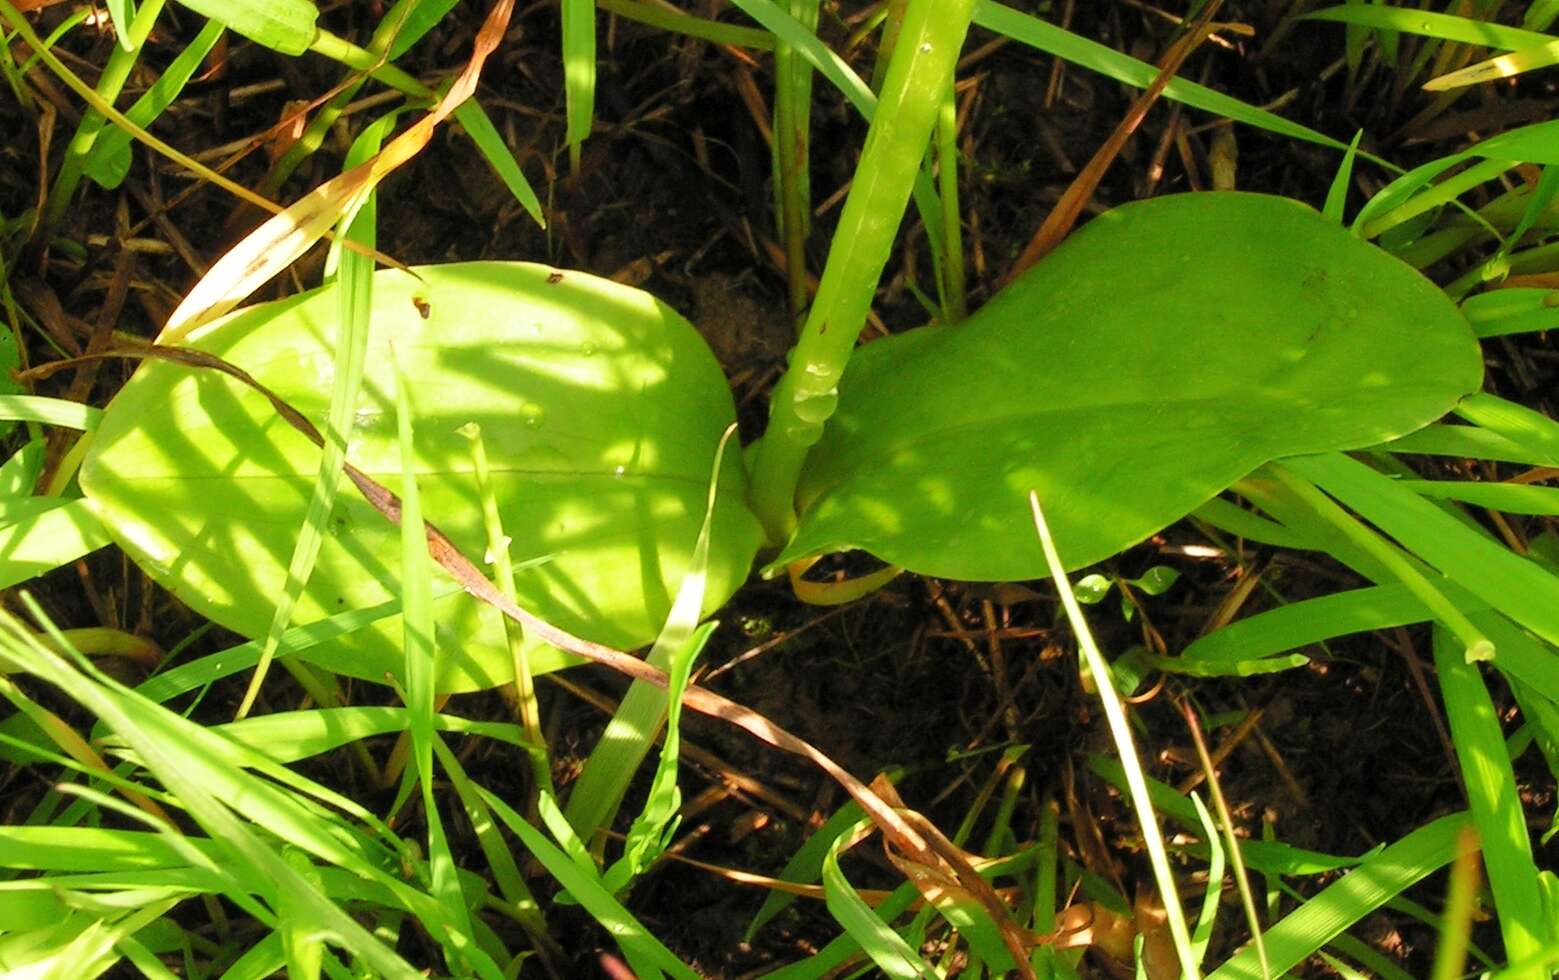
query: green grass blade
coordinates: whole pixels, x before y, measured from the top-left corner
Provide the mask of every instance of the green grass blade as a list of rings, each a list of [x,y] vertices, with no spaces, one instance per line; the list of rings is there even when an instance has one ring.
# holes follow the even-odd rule
[[[994,0],[983,0],[975,12],[975,23],[982,27],[1133,87],[1145,90],[1159,73],[1155,67],[1097,42],[1084,38]],[[1174,78],[1163,91],[1164,98],[1281,135],[1342,150],[1346,150],[1346,144],[1274,114],[1181,78]]]
[[[1436,669],[1454,747],[1461,766],[1463,781],[1495,903],[1508,959],[1518,961],[1534,955],[1555,938],[1552,922],[1546,919],[1525,816],[1495,707],[1475,666],[1466,662],[1444,631],[1436,629],[1433,646]],[[1534,980],[1542,980],[1537,971],[1527,974]]]
[[[1068,618],[1077,636],[1083,659],[1094,680],[1123,767],[1136,815],[1167,917],[1182,975],[1193,980],[1201,975],[1193,956],[1190,935],[1145,777],[1122,702],[1114,688],[1109,665],[1096,645],[1044,519],[1037,493],[1030,491],[1029,500],[1037,532]]]
[[[534,189],[524,175],[508,143],[498,131],[483,106],[473,97],[454,110],[453,116],[471,139],[513,196],[540,227],[547,227],[540,202]]]
[[[102,416],[102,410],[86,404],[40,396],[6,394],[0,396],[0,419],[33,422],[90,432],[97,428]]]
[[[748,48],[754,50],[773,50],[776,45],[774,35],[769,32],[694,16],[633,0],[597,0],[598,7],[606,12],[664,30],[716,43]]]
[[[1291,458],[1284,464],[1312,481],[1392,536],[1455,583],[1551,643],[1559,643],[1559,579],[1536,564],[1517,555],[1446,514],[1429,501],[1395,485],[1392,480],[1339,453]],[[1455,620],[1436,604],[1429,603],[1443,623],[1455,628]]]
[[[562,59],[564,67],[566,107],[566,137],[572,171],[578,173],[582,143],[589,136],[593,121],[596,73],[596,13],[595,0],[561,0]]]
[[[149,126],[178,96],[223,34],[223,24],[209,20],[199,33],[185,46],[153,85],[124,113],[125,117],[144,129]],[[84,172],[104,189],[116,189],[128,174],[131,164],[130,146],[133,136],[129,131],[115,127],[100,134],[83,162]]]
[[[1353,168],[1359,145],[1364,134],[1360,129],[1349,144],[1328,191],[1322,210],[1323,214],[1340,224],[1345,224],[1344,217],[1347,194],[1353,173]]]
[[[0,648],[27,671],[58,686],[106,722],[130,744],[142,761],[224,849],[231,871],[257,894],[274,896],[277,890],[288,890],[289,900],[309,909],[319,927],[382,975],[414,980],[419,974],[302,878],[218,799],[242,800],[249,818],[259,820],[288,810],[262,807],[268,798],[279,802],[285,798],[263,788],[259,781],[224,769],[203,756],[188,735],[203,730],[155,705],[136,698],[112,682],[94,675],[86,665],[73,666],[28,636],[13,617],[0,615]],[[328,839],[327,850],[347,854],[338,840],[309,820],[290,821],[268,824],[277,833],[295,832],[322,845]],[[364,865],[369,874],[378,871],[371,865]],[[244,905],[248,896],[234,895]]]
[[[1559,488],[1509,483],[1485,483],[1464,481],[1398,480],[1397,485],[1427,498],[1454,500],[1500,512],[1539,516],[1559,516]]]
[[[98,516],[96,505],[88,499],[79,498],[64,502],[0,528],[0,588],[7,588],[48,572],[109,544],[112,540]]]
[[[312,490],[309,506],[290,559],[285,590],[278,601],[253,676],[236,714],[243,718],[253,706],[298,601],[308,583],[326,535],[325,526],[334,505],[343,470],[348,440],[361,389],[371,324],[373,262],[359,252],[335,247],[339,307],[331,396],[318,475]],[[376,195],[370,192],[356,210],[348,210],[340,225],[346,238],[373,249],[375,243]],[[346,170],[375,155],[392,119],[388,116],[366,129],[353,144],[343,165]]]
[[[390,354],[396,359],[394,388],[401,466],[401,587],[408,724],[414,773],[420,787],[427,832],[427,852],[431,873],[432,891],[458,936],[470,936],[471,926],[434,791],[432,760],[433,755],[435,699],[434,683],[436,650],[432,604],[432,572],[415,466],[414,411],[410,398],[410,382],[394,349]],[[456,948],[449,942],[456,937],[439,936],[451,966],[461,961]]]
[[[1374,448],[1396,453],[1470,457],[1494,461],[1538,465],[1542,464],[1526,449],[1504,437],[1478,426],[1435,424]]]
[[[1390,584],[1346,591],[1292,603],[1242,619],[1195,640],[1182,653],[1180,659],[1218,662],[1261,658],[1350,634],[1422,622],[1429,616],[1425,605],[1403,584]]]
[[[598,876],[580,866],[540,832],[528,824],[519,813],[494,794],[477,785],[476,791],[497,816],[521,841],[526,848],[602,927],[607,930],[625,951],[632,949],[634,959],[651,964],[680,980],[698,980],[698,974],[681,961],[652,935],[603,887]],[[453,773],[461,770],[458,761],[439,742],[434,746],[446,771]]]
[[[667,717],[667,692],[642,681],[633,682],[572,789],[565,812],[576,833],[588,840],[612,821],[631,780]],[[687,569],[666,621],[646,659],[651,665],[669,672],[679,654],[696,656],[703,643],[694,643],[706,589],[711,529],[724,454],[735,431],[734,422],[726,431],[718,445],[710,478],[704,516]]]
[[[1209,851],[1207,874],[1208,883],[1201,909],[1191,936],[1191,944],[1194,957],[1199,966],[1204,963],[1207,947],[1211,939],[1223,888],[1225,856],[1218,829],[1199,796],[1193,793],[1190,798],[1195,807]]]
[[[1461,832],[1468,823],[1468,815],[1464,812],[1444,816],[1414,831],[1364,860],[1359,866],[1317,894],[1266,932],[1265,943],[1273,972],[1278,975],[1293,968],[1385,902],[1449,862],[1466,849]],[[1256,949],[1249,945],[1208,975],[1207,980],[1258,980],[1261,976]]]
[[[1350,4],[1345,6],[1332,7],[1304,14],[1302,19],[1340,22],[1438,39],[1506,50],[1514,50],[1542,45],[1556,39],[1551,36],[1537,32],[1469,18],[1417,9],[1379,5]]]
[[[845,877],[838,863],[838,857],[841,846],[870,824],[864,821],[848,829],[832,843],[824,858],[822,876],[828,910],[849,936],[877,965],[887,976],[896,980],[936,980],[937,972],[864,901]]]
[[[543,732],[526,637],[519,623],[502,616],[505,637],[514,670],[514,693],[519,715],[527,737],[536,749],[532,754],[533,794],[545,790],[554,794],[550,760]],[[514,584],[514,570],[486,450],[479,424],[471,421],[457,431],[471,441],[473,467],[496,585],[506,598],[518,605],[518,594]]]
[[[1490,337],[1547,330],[1559,327],[1559,308],[1554,305],[1554,290],[1539,288],[1510,288],[1493,290],[1469,297],[1462,304],[1462,310],[1478,337]]]
[[[181,4],[209,19],[221,22],[236,33],[284,55],[297,56],[308,50],[317,35],[315,24],[319,10],[310,0],[180,0]]]
[[[411,712],[407,708],[395,706],[360,705],[334,708],[321,708],[271,713],[210,727],[234,744],[263,754],[274,762],[286,764],[326,753],[356,741],[410,730]],[[518,726],[509,723],[475,720],[449,714],[433,716],[432,731],[484,737],[527,751],[536,751],[524,738]],[[237,764],[244,764],[247,755],[235,752],[230,758]]]
[[[690,682],[692,667],[716,627],[717,623],[708,623],[698,628],[672,657],[667,669],[668,683],[666,691],[668,707],[662,749],[646,802],[628,831],[622,857],[609,868],[603,877],[604,885],[614,893],[620,893],[666,852],[680,823],[681,794],[677,784],[682,708],[681,699]]]
[[[855,801],[847,801],[819,827],[809,834],[801,846],[791,856],[779,874],[780,880],[800,884],[808,884],[819,880],[824,859],[834,840],[848,828],[863,819],[864,814]],[[761,928],[796,900],[796,896],[781,891],[771,891],[749,925],[743,939],[749,943]]]
[[[1493,395],[1479,392],[1472,395],[1462,401],[1454,411],[1468,421],[1500,436],[1523,449],[1532,458],[1549,467],[1559,467],[1559,423],[1536,411]]]
[[[48,198],[37,231],[38,240],[48,243],[71,204],[82,176],[86,159],[105,124],[105,116],[95,109],[88,109],[82,116],[48,192]],[[128,29],[119,33],[120,44],[111,53],[94,89],[95,94],[109,107],[115,102],[139,58],[140,52],[165,4],[165,0],[143,0]],[[7,12],[15,12],[7,3]]]

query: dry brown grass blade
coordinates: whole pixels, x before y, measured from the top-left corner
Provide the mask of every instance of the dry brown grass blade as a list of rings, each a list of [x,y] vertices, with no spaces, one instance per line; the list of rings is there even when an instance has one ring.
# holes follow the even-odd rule
[[[770,721],[766,716],[705,688],[690,685],[683,693],[682,703],[692,710],[738,727],[774,748],[809,761],[835,781],[862,807],[897,852],[931,868],[945,864],[961,887],[979,897],[1010,942],[1019,943],[1022,934],[989,883],[982,879],[962,850],[953,845],[918,814],[896,808],[812,744]],[[438,527],[424,524],[429,556],[470,594],[523,626],[529,636],[663,689],[667,687],[667,674],[637,657],[569,633],[529,613],[507,598]],[[322,449],[325,439],[312,421],[241,368],[211,354],[189,348],[144,343],[53,363],[26,372],[29,378],[40,378],[87,360],[106,358],[155,359],[226,374],[265,397],[282,419]],[[373,507],[394,524],[400,524],[402,508],[400,497],[348,462],[343,471]],[[1024,956],[1018,956],[1020,975],[1033,976]]]
[[[196,330],[232,309],[320,240],[336,221],[391,172],[415,156],[429,142],[436,127],[474,93],[482,67],[504,37],[512,12],[513,0],[496,0],[474,41],[471,58],[439,103],[428,113],[386,145],[377,156],[324,183],[258,227],[224,255],[190,291],[171,316],[156,340],[165,344],[192,338]]]
[[[1171,46],[1160,61],[1160,71],[1152,83],[1141,93],[1112,133],[1074,179],[1016,261],[1001,285],[1008,284],[1055,248],[1075,225],[1104,175],[1186,59],[1209,35],[1212,20],[1223,0],[1210,0],[1197,17]]]

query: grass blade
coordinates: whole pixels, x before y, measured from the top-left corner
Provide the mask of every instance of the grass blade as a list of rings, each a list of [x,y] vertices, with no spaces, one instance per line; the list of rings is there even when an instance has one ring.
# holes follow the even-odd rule
[[[1414,831],[1363,861],[1359,866],[1317,894],[1265,933],[1265,944],[1273,972],[1277,975],[1292,969],[1359,920],[1402,891],[1470,849],[1462,834],[1470,819],[1464,811],[1442,817]],[[1207,976],[1207,980],[1258,980],[1261,976],[1256,948],[1248,946]]]
[[[565,812],[569,822],[580,836],[588,840],[601,828],[609,826],[634,775],[666,719],[668,700],[666,690],[642,681],[633,682],[572,789]],[[712,523],[718,488],[718,479],[727,446],[735,431],[734,422],[722,437],[716,451],[703,520],[686,572],[665,624],[646,659],[652,666],[667,671],[685,656],[689,667],[703,645],[695,635],[704,599]]]
[[[1433,645],[1434,661],[1454,747],[1461,766],[1463,781],[1495,903],[1508,959],[1516,961],[1535,955],[1554,939],[1552,922],[1543,915],[1543,902],[1523,808],[1496,710],[1476,667],[1468,663],[1443,630],[1436,630]],[[1537,970],[1526,974],[1533,980],[1543,980]]]
[[[370,332],[373,262],[357,252],[339,248],[334,252],[339,303],[331,398],[327,416],[326,439],[306,515],[289,562],[286,586],[277,604],[253,676],[235,716],[246,717],[259,692],[297,602],[306,588],[325,537],[325,524],[331,512],[343,472],[348,438],[362,385]],[[372,249],[376,235],[376,195],[370,190],[356,210],[343,217],[341,226],[343,237]],[[352,145],[344,165],[349,171],[374,155],[394,116],[387,116],[367,128]]]
[[[566,139],[569,151],[571,170],[579,172],[582,143],[589,136],[593,121],[596,71],[596,17],[595,0],[561,0],[562,59],[564,66],[566,106]]]
[[[1069,621],[1075,630],[1084,661],[1095,682],[1130,789],[1134,808],[1166,912],[1182,976],[1194,979],[1202,976],[1193,956],[1190,935],[1153,807],[1152,801],[1123,706],[1113,686],[1109,666],[1093,639],[1044,519],[1037,493],[1030,491],[1029,501],[1037,531]]]
[[[111,539],[98,516],[96,505],[85,497],[64,502],[0,528],[0,588],[7,588],[51,571],[110,543]]]

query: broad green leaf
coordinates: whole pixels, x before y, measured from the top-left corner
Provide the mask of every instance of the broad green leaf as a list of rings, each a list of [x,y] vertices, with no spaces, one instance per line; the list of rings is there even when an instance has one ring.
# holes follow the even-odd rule
[[[1462,314],[1429,280],[1302,205],[1276,197],[1230,192],[1170,196],[1123,207],[1097,218],[961,325],[913,330],[859,350],[840,386],[839,412],[809,458],[798,493],[799,528],[774,565],[833,550],[858,548],[919,573],[974,580],[1033,578],[1048,574],[1023,501],[1030,489],[1040,494],[1068,569],[1099,561],[1176,521],[1269,459],[1323,448],[1346,449],[1378,443],[1432,422],[1482,382],[1481,352]]]
[[[642,292],[591,277],[527,264],[486,262],[379,272],[373,290],[372,341],[347,459],[381,482],[400,484],[389,352],[392,345],[418,387],[417,470],[425,514],[469,554],[481,556],[485,539],[470,454],[457,429],[476,421],[489,449],[495,486],[516,561],[551,556],[514,576],[521,604],[564,629],[624,649],[650,642],[670,609],[673,586],[685,574],[701,521],[715,446],[735,413],[719,366],[694,330],[672,310]],[[144,365],[109,407],[80,473],[83,490],[101,508],[112,535],[149,573],[202,614],[249,637],[263,636],[319,467],[319,450],[278,416],[263,396],[217,372],[152,361]],[[335,295],[330,288],[242,310],[205,329],[196,346],[242,367],[309,417],[323,417],[332,383]],[[319,558],[292,620],[305,623],[398,597],[398,531],[353,490],[338,498]],[[513,676],[501,620],[458,592],[435,601],[440,692],[494,686]],[[744,577],[758,541],[756,523],[742,504],[746,483],[735,453],[728,456],[712,533],[706,611],[719,607]],[[400,617],[388,617],[301,655],[329,669],[376,681],[403,672]],[[563,656],[537,655],[531,665],[537,672],[565,665]]]

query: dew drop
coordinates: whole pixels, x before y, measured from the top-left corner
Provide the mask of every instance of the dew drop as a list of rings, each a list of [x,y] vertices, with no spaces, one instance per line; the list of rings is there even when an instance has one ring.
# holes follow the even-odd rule
[[[520,417],[524,425],[529,428],[538,428],[544,420],[544,409],[536,403],[526,403],[519,410]]]
[[[814,444],[820,439],[823,429],[820,424],[808,423],[804,421],[786,427],[786,436],[795,443],[802,446],[810,446]]]
[[[831,388],[826,391],[814,393],[799,392],[794,404],[795,415],[804,423],[819,426],[833,415],[838,403],[837,388]]]

